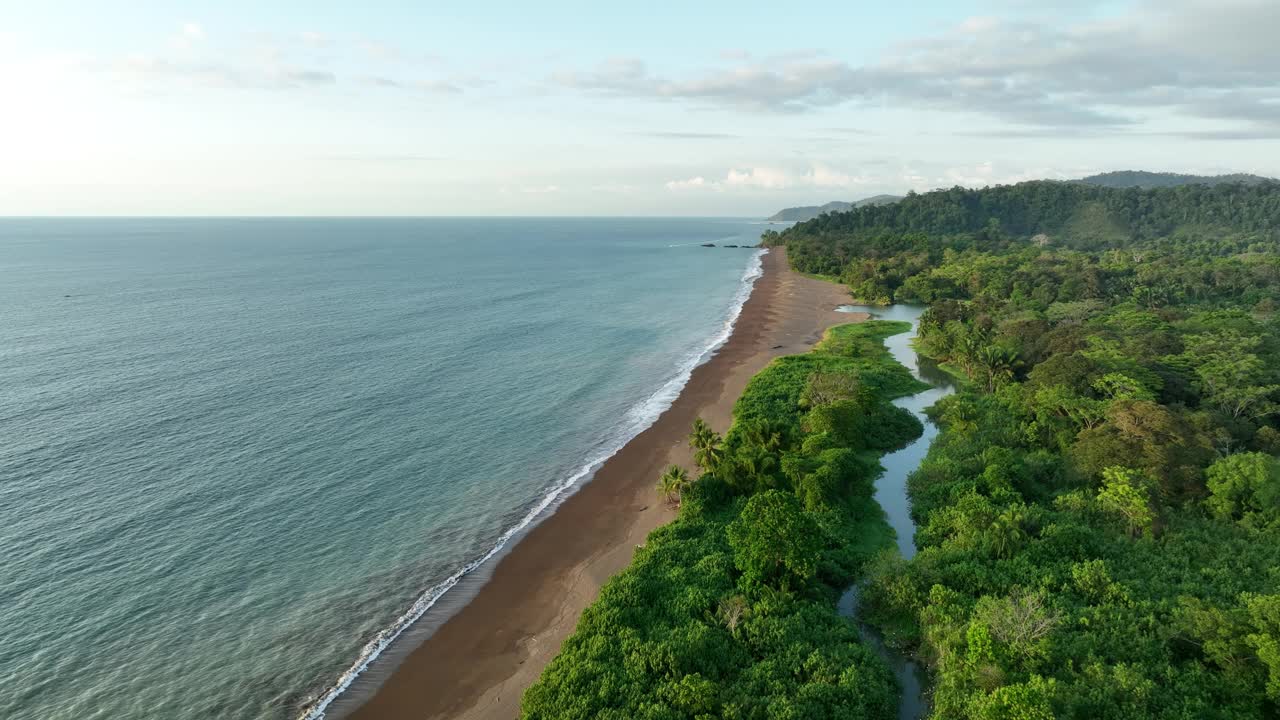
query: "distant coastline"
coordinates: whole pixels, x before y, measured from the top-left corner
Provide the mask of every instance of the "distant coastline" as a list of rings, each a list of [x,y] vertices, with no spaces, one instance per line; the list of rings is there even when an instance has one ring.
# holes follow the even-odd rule
[[[823,214],[833,212],[843,212],[861,207],[875,205],[890,204],[901,199],[901,196],[882,194],[851,202],[837,201],[829,202],[820,206],[806,206],[786,208],[767,218],[767,222],[798,222],[813,219]]]

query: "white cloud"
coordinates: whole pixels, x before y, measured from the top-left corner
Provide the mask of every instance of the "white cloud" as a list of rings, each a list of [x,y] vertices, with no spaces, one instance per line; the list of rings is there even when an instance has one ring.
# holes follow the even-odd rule
[[[999,166],[990,160],[975,164],[946,167],[931,167],[926,170],[905,166],[897,170],[885,168],[879,173],[854,174],[817,164],[803,171],[764,167],[737,168],[727,171],[723,178],[708,180],[704,175],[664,183],[668,191],[694,191],[751,193],[802,192],[809,194],[825,193],[837,197],[854,197],[886,189],[923,191],[954,186],[975,187],[1014,183],[1035,179],[1065,179],[1085,176],[1098,171],[1092,167],[1071,168],[1067,171],[1043,168],[1013,170]]]
[[[473,75],[442,77],[397,77],[385,75],[357,74],[342,78],[335,68],[345,67],[352,58],[368,61],[368,42],[341,43],[332,35],[308,31],[279,36],[267,33],[253,33],[248,44],[210,44],[200,23],[188,22],[181,25],[164,46],[154,51],[134,52],[116,56],[86,57],[76,64],[76,69],[100,74],[113,80],[116,87],[130,93],[161,93],[177,88],[251,89],[256,90],[314,89],[337,85],[343,81],[357,87],[395,90],[418,95],[460,95],[467,88],[480,88],[486,81]],[[414,71],[410,68],[401,70],[407,75]],[[322,48],[330,52],[316,53]]]
[[[204,30],[200,24],[193,22],[184,22],[169,39],[168,45],[176,51],[188,51],[204,40],[205,36]]]
[[[677,191],[705,189],[718,191],[727,190],[781,190],[801,188],[824,189],[846,189],[868,184],[872,181],[864,176],[856,176],[821,165],[815,165],[803,171],[794,171],[772,167],[750,167],[729,169],[721,180],[709,180],[702,176],[665,182],[666,190]]]
[[[326,34],[314,31],[304,31],[299,34],[299,39],[306,45],[312,47],[327,47],[332,43],[332,39]]]
[[[680,102],[738,110],[799,113],[849,103],[978,114],[1033,128],[1075,129],[1097,133],[1127,133],[1147,122],[1151,110],[1167,110],[1188,121],[1207,118],[1231,123],[1222,137],[1280,137],[1280,53],[1275,52],[1275,28],[1280,27],[1280,3],[1273,0],[1138,0],[1121,13],[1105,19],[1067,23],[1016,21],[987,17],[969,18],[943,33],[920,37],[891,48],[877,60],[860,66],[809,51],[769,58],[733,57],[707,69],[671,76],[655,74],[640,58],[614,58],[592,72],[561,73],[553,78],[562,85],[586,92]]]
[[[703,176],[698,176],[686,179],[669,181],[665,183],[666,190],[677,191],[706,188],[715,185],[708,182]]]
[[[723,182],[726,186],[735,187],[747,187],[769,189],[781,189],[794,185],[795,181],[786,171],[768,168],[757,167],[745,169],[730,169]]]
[[[935,168],[925,171],[910,167],[904,167],[895,175],[870,180],[877,185],[914,190],[921,192],[956,186],[975,188],[998,185],[1007,185],[1037,179],[1052,179],[1063,180],[1082,177],[1096,173],[1100,169],[1093,167],[1077,167],[1064,170],[1044,167],[1036,168],[1021,168],[1014,170],[1002,167],[989,160],[977,164]]]

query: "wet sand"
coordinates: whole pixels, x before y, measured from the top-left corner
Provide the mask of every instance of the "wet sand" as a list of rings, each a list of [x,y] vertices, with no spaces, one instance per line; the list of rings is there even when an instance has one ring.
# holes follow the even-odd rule
[[[602,466],[593,479],[523,538],[499,563],[477,595],[406,658],[369,700],[349,716],[361,720],[464,718],[468,720],[511,720],[518,716],[521,695],[557,652],[605,581],[628,565],[635,549],[653,529],[671,520],[675,513],[661,501],[654,487],[663,469],[673,462],[695,471],[687,439],[692,421],[700,416],[721,433],[729,427],[733,405],[751,377],[776,356],[804,352],[832,325],[864,319],[865,315],[834,312],[835,306],[849,301],[844,287],[801,276],[788,268],[784,249],[774,249],[763,258],[763,276],[758,279],[729,339],[714,357],[697,369],[670,409]]]

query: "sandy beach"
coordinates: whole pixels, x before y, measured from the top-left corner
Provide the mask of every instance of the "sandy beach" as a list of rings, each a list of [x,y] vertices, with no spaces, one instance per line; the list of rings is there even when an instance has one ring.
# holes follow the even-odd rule
[[[509,720],[518,716],[522,691],[536,680],[607,579],[627,566],[635,549],[653,529],[671,520],[675,514],[659,498],[653,486],[662,470],[672,462],[693,470],[692,456],[686,441],[692,421],[700,415],[721,433],[730,425],[732,408],[750,378],[776,356],[806,351],[832,325],[857,320],[861,316],[833,311],[848,299],[844,287],[804,277],[788,269],[784,249],[774,249],[763,258],[763,276],[758,279],[729,340],[712,359],[696,369],[677,400],[658,420],[603,465],[594,478],[530,533],[499,562],[491,577],[474,598],[409,655],[375,694],[349,716],[363,720],[450,718]]]

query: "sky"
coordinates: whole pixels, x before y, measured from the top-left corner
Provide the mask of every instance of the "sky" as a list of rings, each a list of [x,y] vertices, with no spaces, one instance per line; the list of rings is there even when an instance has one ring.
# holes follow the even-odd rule
[[[131,0],[126,3],[3,0],[0,14],[0,215],[644,215],[763,216],[782,207],[962,185],[972,187],[1123,169],[1280,176],[1280,3],[1275,0],[1034,0],[842,2],[396,2]]]

